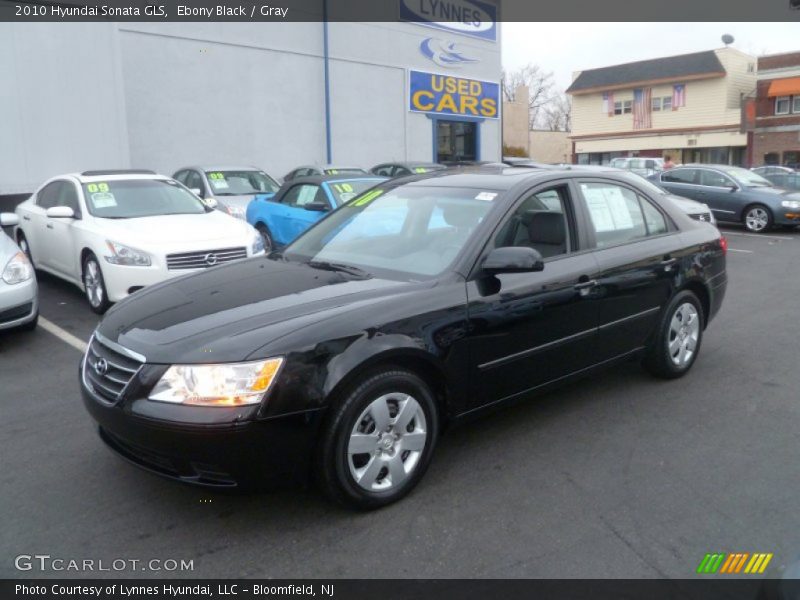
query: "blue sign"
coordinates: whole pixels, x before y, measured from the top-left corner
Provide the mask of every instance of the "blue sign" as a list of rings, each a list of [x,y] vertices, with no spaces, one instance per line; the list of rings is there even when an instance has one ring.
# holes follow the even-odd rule
[[[498,83],[487,82],[447,75],[429,73],[411,70],[409,74],[409,111],[435,114],[494,119],[499,118],[499,109],[500,91]]]
[[[497,38],[497,5],[477,0],[399,0],[399,12],[401,20],[408,21],[486,40],[496,42]]]

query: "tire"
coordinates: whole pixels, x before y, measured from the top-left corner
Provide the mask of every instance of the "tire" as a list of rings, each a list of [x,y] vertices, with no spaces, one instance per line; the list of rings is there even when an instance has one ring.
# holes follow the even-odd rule
[[[685,289],[674,296],[663,313],[655,337],[647,351],[643,364],[644,368],[654,376],[667,379],[673,379],[685,375],[694,363],[701,347],[705,318],[701,304],[695,293]]]
[[[93,253],[89,253],[83,260],[82,277],[85,296],[92,311],[98,314],[104,314],[110,306],[104,280],[99,262]]]
[[[32,266],[33,264],[33,259],[29,244],[24,234],[20,231],[17,237],[17,242],[20,248],[26,255]]]
[[[364,510],[375,509],[397,501],[410,492],[423,476],[430,462],[438,439],[439,417],[434,395],[427,384],[412,372],[397,368],[388,368],[380,371],[373,371],[346,391],[341,401],[332,406],[321,435],[317,449],[314,471],[318,484],[328,498],[343,505]]]
[[[747,207],[743,212],[742,222],[747,230],[753,233],[763,233],[769,231],[772,227],[774,223],[774,218],[770,209],[762,204],[754,204]]]
[[[264,250],[267,255],[275,249],[274,242],[272,238],[268,228],[263,223],[258,223],[256,226],[257,231],[261,234],[264,244]]]

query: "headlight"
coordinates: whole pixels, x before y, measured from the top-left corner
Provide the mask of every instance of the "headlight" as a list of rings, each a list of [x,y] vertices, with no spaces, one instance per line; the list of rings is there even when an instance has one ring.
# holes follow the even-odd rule
[[[112,264],[130,266],[151,266],[151,260],[150,255],[142,251],[117,243],[111,241],[107,241],[107,246],[111,252],[111,256],[105,256],[106,261]]]
[[[252,244],[252,254],[255,255],[265,252],[264,240],[260,233],[256,232],[256,234]]]
[[[225,210],[228,214],[234,217],[241,219],[245,219],[245,212],[243,208],[236,206],[225,205]]]
[[[33,268],[26,255],[22,252],[16,252],[11,258],[5,266],[2,275],[2,280],[11,285],[21,283],[32,278],[33,274]]]
[[[174,365],[169,368],[156,385],[149,396],[150,400],[197,406],[216,406],[225,407],[258,404],[270,388],[283,362],[283,358],[273,358],[254,362],[207,365]]]
[[[785,200],[781,202],[781,206],[785,208],[794,209],[800,209],[800,201],[794,200]]]

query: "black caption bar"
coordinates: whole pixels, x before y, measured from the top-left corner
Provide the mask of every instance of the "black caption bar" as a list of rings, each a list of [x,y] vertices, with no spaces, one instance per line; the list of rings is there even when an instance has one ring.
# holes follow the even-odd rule
[[[332,21],[365,22],[408,20],[469,23],[487,13],[500,22],[545,22],[549,21],[598,22],[672,21],[709,22],[746,21],[751,22],[800,21],[800,0],[767,0],[759,2],[752,0],[635,0],[298,0],[65,0],[54,2],[39,0],[0,0],[0,22],[117,21],[168,22],[237,21],[241,22]]]
[[[491,597],[509,600],[539,598],[547,599],[594,600],[642,599],[653,600],[722,600],[800,600],[800,580],[727,579],[723,578],[690,580],[326,580],[81,580],[1,580],[0,595],[3,599],[78,600],[97,598],[108,600],[131,600],[161,598],[181,600],[252,600],[270,598],[304,598],[348,600],[386,600],[420,598],[475,600]]]

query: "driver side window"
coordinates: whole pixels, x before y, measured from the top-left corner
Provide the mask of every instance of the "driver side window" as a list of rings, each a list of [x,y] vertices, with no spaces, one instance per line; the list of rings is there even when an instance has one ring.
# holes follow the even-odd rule
[[[535,192],[524,199],[500,229],[495,238],[495,247],[523,246],[535,249],[545,258],[567,254],[570,249],[569,226],[566,208],[569,197],[567,185]]]
[[[300,208],[315,201],[321,188],[313,184],[301,184],[293,187],[288,191],[281,200],[281,203],[295,208]]]
[[[36,205],[46,210],[57,205],[61,181],[54,181],[46,186],[37,194]]]

